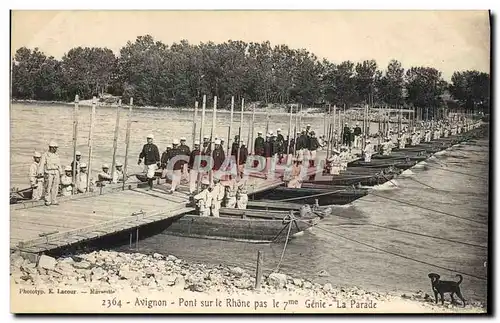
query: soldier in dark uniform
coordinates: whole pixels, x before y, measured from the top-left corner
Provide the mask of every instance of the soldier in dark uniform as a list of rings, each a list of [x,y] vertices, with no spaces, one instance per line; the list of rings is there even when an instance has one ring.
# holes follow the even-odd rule
[[[167,145],[166,149],[162,154],[160,163],[160,167],[162,170],[162,178],[166,178],[167,168],[168,163],[170,160],[172,146],[170,144],[168,145]]]
[[[343,129],[342,137],[343,141],[343,145],[344,145],[348,146],[350,141],[351,132],[347,122],[345,125]]]
[[[235,156],[235,158],[236,158],[238,151],[239,146],[240,148],[239,141],[239,137],[237,134],[234,138],[234,142],[232,143],[231,152],[231,156]]]
[[[238,166],[238,173],[241,179],[243,176],[244,166],[245,166],[248,156],[248,150],[244,142],[245,141],[240,141],[240,150]]]
[[[270,134],[267,134],[266,136],[266,140],[264,143],[263,151],[264,155],[262,156],[266,158],[265,172],[267,172],[270,166],[270,162],[272,154],[272,144]]]
[[[262,136],[262,132],[260,131],[258,131],[258,135],[254,142],[254,155],[264,157],[264,139]],[[258,160],[254,160],[254,164],[253,167],[257,167],[258,163]]]
[[[190,150],[189,146],[186,145],[186,139],[185,137],[181,137],[180,139],[179,154],[188,158],[189,158],[190,154]],[[183,177],[186,181],[188,178],[188,162],[186,161],[182,161],[182,179]]]
[[[139,166],[144,158],[144,160],[149,188],[152,189],[153,187],[153,181],[155,176],[155,172],[157,168],[160,164],[160,157],[158,148],[153,142],[154,136],[151,134],[147,136],[147,143],[143,147],[138,160],[138,164]]]
[[[215,147],[212,153],[213,162],[212,169],[214,171],[215,171],[219,170],[224,162],[225,158],[225,154],[223,148],[222,148],[220,140],[216,139],[214,143],[215,143]]]
[[[317,138],[316,137],[314,131],[311,131],[310,134],[311,136],[309,142],[309,146],[308,148],[311,154],[311,158],[309,161],[309,167],[313,167],[315,166],[316,152],[320,145]]]
[[[194,193],[196,189],[196,185],[198,178],[199,169],[200,165],[196,163],[201,162],[196,158],[201,155],[200,144],[198,140],[197,139],[194,143],[194,147],[192,151],[190,152],[190,156],[188,165],[189,171],[189,190],[190,194]]]
[[[173,173],[172,174],[171,190],[168,193],[172,194],[180,183],[182,174],[182,170],[184,162],[181,160],[177,160],[172,166]],[[172,148],[170,151],[169,161],[172,161],[176,156],[181,155],[182,155],[182,152],[179,146],[179,142],[177,138],[173,140]]]
[[[277,133],[276,140],[277,145],[278,163],[280,164],[282,163],[283,155],[285,152],[285,141],[283,136],[281,133],[281,129],[277,129]]]
[[[359,145],[360,147],[359,141],[360,143],[362,131],[359,125],[359,123],[356,123],[356,127],[355,127],[353,132],[354,134],[354,147],[356,148],[360,148]]]

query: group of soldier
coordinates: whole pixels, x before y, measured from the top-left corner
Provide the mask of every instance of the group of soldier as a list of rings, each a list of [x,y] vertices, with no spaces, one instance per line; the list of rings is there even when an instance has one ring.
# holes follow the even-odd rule
[[[45,205],[58,205],[58,195],[66,196],[93,191],[94,187],[108,183],[116,183],[127,179],[123,172],[123,165],[119,162],[117,162],[113,173],[111,175],[108,164],[102,164],[102,170],[98,175],[97,182],[92,178],[87,168],[87,164],[81,161],[82,154],[76,150],[75,158],[70,165],[63,167],[58,152],[58,144],[54,141],[50,141],[48,147],[48,151],[42,154],[35,151],[33,155],[33,160],[29,170],[29,177],[30,185],[33,190],[32,196],[32,200],[38,201],[43,197],[45,201]],[[73,173],[75,173],[75,177],[73,180]]]

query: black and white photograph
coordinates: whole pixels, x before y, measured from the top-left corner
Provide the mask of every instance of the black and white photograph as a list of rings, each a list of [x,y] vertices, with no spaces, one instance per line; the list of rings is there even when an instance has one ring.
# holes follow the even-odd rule
[[[491,270],[490,162],[491,156],[491,40],[492,12],[485,10],[22,10],[10,10],[9,153],[10,177],[10,309],[12,313],[269,314],[490,314]]]

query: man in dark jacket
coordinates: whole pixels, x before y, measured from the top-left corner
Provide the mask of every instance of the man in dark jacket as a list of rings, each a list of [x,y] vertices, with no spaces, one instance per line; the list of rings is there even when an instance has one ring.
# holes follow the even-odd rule
[[[189,169],[189,190],[190,194],[193,194],[196,190],[196,189],[198,178],[200,164],[199,157],[201,155],[200,144],[200,143],[197,139],[194,143],[194,147],[192,151],[190,152],[190,156],[188,165]]]
[[[350,141],[351,133],[350,129],[348,125],[348,123],[345,123],[343,130],[342,136],[343,140],[343,145],[350,146]]]
[[[232,143],[231,152],[231,156],[235,156],[235,160],[238,153],[239,143],[239,137],[237,134],[234,138],[234,142]]]
[[[309,161],[309,167],[313,167],[315,166],[316,152],[318,148],[320,145],[317,138],[316,139],[315,133],[316,132],[312,131],[310,133],[311,136],[309,142],[309,148],[308,146],[311,156],[309,157],[311,157]]]
[[[189,146],[187,146],[185,137],[181,137],[180,140],[180,142],[179,151],[182,156],[186,156],[186,158],[189,158],[190,154],[190,150]],[[184,161],[182,163],[182,176],[181,178],[187,181],[189,176],[188,173],[188,162]]]
[[[273,149],[270,134],[267,134],[266,137],[266,141],[264,142],[264,146],[263,148],[264,152],[264,156],[266,160],[265,171],[267,173],[270,167],[271,162],[271,158],[273,151],[272,152]]]
[[[138,162],[139,166],[144,158],[145,169],[147,174],[147,178],[149,186],[149,190],[153,188],[153,181],[155,176],[155,172],[160,162],[160,156],[158,148],[153,142],[154,137],[151,133],[147,137],[147,144],[144,145],[139,157]]]
[[[214,142],[215,146],[213,151],[212,154],[212,174],[216,172],[220,169],[223,164],[225,160],[225,155],[224,150],[221,145],[221,141],[217,138]],[[213,186],[213,174],[211,177],[211,183]]]
[[[264,139],[262,136],[262,132],[260,131],[259,130],[257,138],[255,139],[254,148],[254,153],[255,155],[264,156]]]
[[[244,142],[245,141],[240,141],[240,151],[238,165],[238,173],[241,179],[242,177],[243,179],[243,174],[245,165],[248,157],[248,150]]]
[[[354,129],[354,147],[356,148],[360,148],[360,143],[362,131],[359,125],[359,123],[356,123],[356,127]]]
[[[168,167],[172,167],[172,177],[171,188],[169,192],[167,193],[172,194],[180,183],[182,175],[182,169],[184,164],[184,160],[176,160],[175,157],[178,156],[182,156],[183,154],[180,148],[178,139],[174,139],[173,142],[173,146],[170,152],[170,160],[173,165]]]
[[[277,133],[276,140],[277,145],[278,163],[280,164],[282,163],[283,155],[285,152],[285,140],[282,134],[281,133],[281,129],[277,129]]]

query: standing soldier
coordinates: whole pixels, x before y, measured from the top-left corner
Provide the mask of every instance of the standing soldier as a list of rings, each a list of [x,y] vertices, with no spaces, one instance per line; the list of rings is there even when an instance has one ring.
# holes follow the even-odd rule
[[[190,195],[194,193],[196,189],[196,185],[198,177],[200,164],[199,156],[201,155],[200,144],[199,140],[194,141],[194,147],[192,151],[190,152],[190,156],[188,166],[190,171],[189,172],[189,189]]]
[[[190,155],[190,150],[189,146],[186,145],[186,140],[185,136],[180,138],[180,143],[179,150],[181,155],[186,157],[188,160]],[[188,170],[188,162],[184,161],[182,161],[182,178],[186,181],[187,181],[189,177]]]
[[[202,150],[201,150],[204,155],[210,155],[210,150],[211,150],[209,137],[205,135],[203,138]]]
[[[356,149],[359,148],[360,144],[361,134],[362,136],[362,131],[360,127],[358,122],[357,122],[353,132],[354,134],[354,146]]]
[[[212,193],[212,204],[211,206],[212,216],[217,217],[219,217],[220,208],[225,195],[225,187],[220,183],[220,179],[218,178],[214,178],[214,185]]]
[[[172,146],[171,144],[168,144],[166,147],[165,151],[162,154],[160,163],[160,167],[162,170],[162,178],[167,178],[167,166],[170,159],[171,152]]]
[[[66,166],[64,170],[65,174],[61,176],[61,192],[62,196],[71,196],[72,194],[73,189],[72,178],[72,167],[70,166]]]
[[[279,128],[278,127],[277,132],[276,141],[277,145],[278,163],[280,164],[282,163],[283,155],[285,151],[285,140],[282,134],[281,133],[281,129]]]
[[[305,134],[308,136],[310,136],[311,130],[311,125],[309,124],[308,123],[305,130]]]
[[[343,145],[350,146],[350,138],[351,134],[350,133],[350,129],[347,122],[346,122],[344,126],[342,135],[343,141]]]
[[[38,173],[40,165],[41,154],[38,152],[34,152],[33,157],[34,160],[30,167],[29,174],[30,185],[33,190],[32,195],[32,200],[37,201],[41,199],[43,194],[43,186],[44,180],[43,175]]]
[[[309,161],[309,167],[313,167],[315,166],[316,154],[317,150],[320,146],[318,141],[315,135],[315,132],[313,131],[310,132],[311,136],[311,137],[309,141],[309,149],[311,154],[311,158]]]
[[[160,162],[160,157],[158,148],[153,142],[154,137],[151,133],[147,137],[147,143],[143,147],[138,160],[138,165],[140,165],[143,158],[149,186],[149,189],[153,189],[153,181],[155,176],[155,172]]]
[[[45,205],[58,205],[57,197],[62,169],[59,156],[57,153],[58,144],[54,141],[49,142],[49,151],[43,154],[38,172],[39,175],[44,175],[44,180],[46,185],[45,192]]]
[[[171,187],[170,191],[167,192],[170,194],[172,194],[180,183],[182,174],[183,162],[182,160],[175,160],[175,157],[181,155],[181,151],[179,147],[179,140],[174,138],[173,143],[173,147],[171,151],[170,152],[170,162],[174,161],[174,164],[172,166],[172,172]]]
[[[239,145],[240,140],[238,135],[235,135],[234,140],[233,144],[232,142],[231,152],[231,156],[237,157],[238,150],[240,146]]]
[[[225,154],[220,141],[219,139],[215,140],[215,145],[214,149],[212,153],[212,172],[216,172],[220,169],[223,164],[225,160]],[[213,183],[213,174],[212,176],[211,183]]]
[[[238,169],[238,175],[241,177],[239,178],[243,178],[245,166],[248,156],[248,150],[244,142],[245,141],[240,141],[241,149],[240,147],[239,162],[237,169]]]
[[[254,142],[254,154],[260,156],[264,156],[264,139],[262,136],[262,132],[260,131],[258,131],[258,135]]]
[[[235,208],[236,204],[236,200],[237,190],[236,182],[233,178],[233,180],[231,180],[229,185],[226,188],[226,194],[225,203],[225,207],[230,208]]]
[[[367,162],[371,162],[371,158],[374,152],[373,147],[370,140],[366,140],[366,145],[363,152],[364,154],[364,161]]]
[[[267,173],[269,171],[271,162],[272,150],[272,144],[270,134],[266,134],[266,139],[264,143],[264,156],[266,160],[265,163],[265,172]]]

